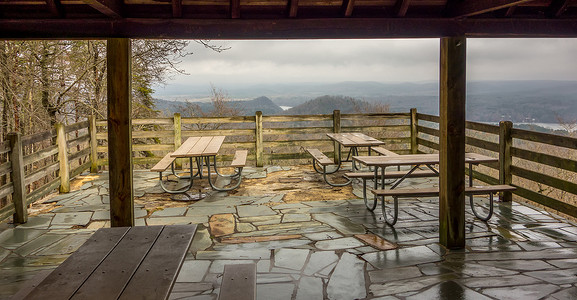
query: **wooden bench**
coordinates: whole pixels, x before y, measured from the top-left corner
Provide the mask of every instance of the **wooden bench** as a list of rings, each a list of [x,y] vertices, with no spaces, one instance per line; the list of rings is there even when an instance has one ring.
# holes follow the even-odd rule
[[[387,149],[382,147],[372,147],[371,150],[376,152],[380,154],[380,155],[389,156],[398,156],[400,155]]]
[[[439,195],[439,187],[435,188],[405,189],[374,189],[370,191],[377,197],[382,197],[382,207],[385,220],[391,226],[396,223],[398,215],[398,198],[417,197],[433,197]],[[517,188],[509,185],[489,185],[487,186],[474,186],[465,188],[465,195],[489,195],[490,197],[489,214],[485,217],[480,216],[476,211],[474,207],[473,198],[470,198],[470,204],[473,214],[478,218],[484,221],[488,221],[491,217],[493,212],[493,195],[500,192],[513,191]],[[393,219],[391,222],[387,217],[384,196],[391,196],[394,200],[394,208]]]
[[[186,256],[196,230],[196,225],[172,225],[168,226],[146,226],[103,228],[97,231],[77,250],[53,271],[31,289],[17,295],[25,299],[70,299],[74,298],[109,299],[168,299],[175,281]]]
[[[221,300],[252,300],[256,299],[256,264],[233,264],[224,266],[223,278],[218,299]]]
[[[326,174],[332,174],[338,171],[340,167],[340,164],[337,165],[334,171],[330,172],[327,171],[326,167],[330,165],[335,165],[334,161],[328,157],[319,150],[314,148],[308,148],[304,150],[311,155],[313,159],[313,167],[317,173],[322,174],[325,182],[330,185],[335,187],[339,187],[349,185],[352,181],[350,178],[344,177],[347,178],[347,182],[343,183],[336,183],[330,182],[327,178]],[[317,164],[322,167],[322,171],[318,169]]]
[[[163,180],[163,174],[170,166],[171,168],[172,174],[178,178],[180,178],[174,171],[173,164],[176,158],[176,157],[171,156],[174,152],[170,152],[164,156],[161,160],[150,169],[151,172],[159,172],[159,180],[161,188],[166,192],[173,194],[178,193],[182,193],[188,191],[192,187],[193,183],[193,176],[190,176],[189,180],[189,184],[177,190],[173,190],[169,189],[164,185]],[[191,162],[192,164],[192,159]],[[192,170],[192,165],[191,168]]]
[[[231,164],[230,167],[241,168],[245,167],[248,154],[248,150],[236,150]]]

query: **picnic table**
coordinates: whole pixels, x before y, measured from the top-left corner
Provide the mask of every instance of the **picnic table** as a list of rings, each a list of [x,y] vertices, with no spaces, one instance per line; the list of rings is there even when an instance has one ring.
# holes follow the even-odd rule
[[[347,162],[351,161],[352,156],[358,156],[359,154],[358,149],[364,147],[368,147],[368,154],[370,157],[372,147],[384,145],[385,143],[379,140],[369,136],[362,133],[327,133],[328,137],[339,144],[338,150],[339,166],[343,160],[341,158],[341,147],[345,147],[349,148],[349,153],[348,151],[347,157],[343,162]],[[356,168],[353,161],[353,168]]]
[[[203,178],[203,173],[204,165],[206,165],[208,173],[207,175],[209,184],[212,189],[220,191],[228,191],[237,188],[241,182],[241,176],[242,170],[246,163],[247,154],[247,150],[237,150],[230,166],[236,169],[234,173],[230,175],[224,175],[219,172],[216,161],[216,157],[225,139],[225,136],[201,136],[199,137],[190,137],[175,151],[166,155],[158,164],[154,166],[150,171],[160,172],[160,180],[161,186],[166,192],[173,193],[180,193],[185,192],[191,188],[193,183],[194,178]],[[179,190],[171,190],[165,187],[162,180],[162,172],[166,170],[170,165],[172,168],[172,173],[178,178],[189,179],[189,185]],[[222,177],[237,178],[236,184],[228,188],[220,188],[215,186],[212,180],[211,173],[211,166],[217,175]],[[174,165],[173,163],[176,158],[189,158],[190,172],[187,176],[178,176],[174,170]],[[193,172],[193,159],[195,160],[197,167],[196,173]]]
[[[96,231],[85,243],[54,270],[32,287],[25,288],[16,295],[16,299],[168,299],[177,276],[183,263],[196,231],[196,225],[168,225],[166,226],[147,226],[102,228]]]

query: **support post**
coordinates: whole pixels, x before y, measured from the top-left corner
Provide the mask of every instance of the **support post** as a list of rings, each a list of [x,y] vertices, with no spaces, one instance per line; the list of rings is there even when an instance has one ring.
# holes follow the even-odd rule
[[[91,163],[90,172],[93,173],[97,173],[98,171],[98,162],[97,141],[97,137],[96,118],[94,115],[90,115],[92,116],[89,116],[89,123],[90,145],[90,159]]]
[[[260,111],[256,111],[255,120],[255,139],[256,161],[256,166],[259,167],[263,167],[264,163],[263,155],[264,150],[263,143],[263,133],[262,112]]]
[[[417,109],[415,108],[411,108],[410,110],[411,120],[410,118],[411,136],[411,153],[413,154],[417,154],[418,152],[418,139],[417,141],[418,135],[418,126]]]
[[[10,142],[11,151],[10,156],[12,171],[11,175],[13,187],[13,201],[15,212],[13,217],[14,223],[26,223],[28,219],[27,210],[27,205],[25,185],[25,178],[23,156],[23,150],[20,133],[9,133],[7,136]]]
[[[132,169],[131,106],[131,40],[126,38],[109,38],[107,42],[107,86],[108,130],[109,183],[111,227],[134,226]]]
[[[499,144],[500,148],[499,155],[499,180],[500,184],[511,185],[512,183],[512,175],[511,171],[512,159],[511,149],[512,145],[512,137],[511,133],[513,125],[511,121],[501,121],[499,125]],[[512,201],[512,192],[501,192],[500,197],[501,201],[508,202]]]
[[[60,123],[56,123],[55,126],[57,136],[56,140],[58,148],[59,172],[60,182],[60,187],[59,189],[60,193],[66,193],[70,192],[70,180],[69,176],[70,172],[70,166],[68,160],[68,150],[65,132],[64,124]]]
[[[334,110],[333,113],[333,133],[340,133],[341,131],[341,114],[340,110]],[[333,141],[334,147],[334,161],[337,165],[339,163],[341,159],[340,154],[339,147],[340,149],[340,144],[335,141]]]
[[[174,127],[174,150],[178,149],[181,146],[182,142],[182,137],[181,133],[182,129],[181,124],[181,114],[179,113],[174,113],[173,119]],[[175,159],[175,165],[176,169],[181,169],[182,167],[182,163],[180,159]]]
[[[443,37],[440,43],[440,149],[439,156],[440,160],[439,197],[439,220],[440,224],[439,239],[441,244],[450,249],[459,249],[465,247],[465,145],[465,128],[466,80],[466,37]]]

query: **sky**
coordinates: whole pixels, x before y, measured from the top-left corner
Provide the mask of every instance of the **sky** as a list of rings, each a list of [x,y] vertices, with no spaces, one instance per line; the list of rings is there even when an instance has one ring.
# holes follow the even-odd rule
[[[211,41],[214,45],[231,48],[220,53],[205,48],[201,45],[192,41],[187,49],[194,54],[183,59],[179,67],[188,74],[174,74],[169,78],[164,86],[155,87],[155,96],[169,99],[183,97],[190,91],[206,90],[207,95],[211,85],[224,89],[228,87],[265,84],[313,82],[318,83],[332,83],[346,81],[410,82],[439,81],[439,39],[417,39],[403,40],[387,39],[381,40],[258,40]],[[467,80],[577,80],[577,39],[467,39]]]

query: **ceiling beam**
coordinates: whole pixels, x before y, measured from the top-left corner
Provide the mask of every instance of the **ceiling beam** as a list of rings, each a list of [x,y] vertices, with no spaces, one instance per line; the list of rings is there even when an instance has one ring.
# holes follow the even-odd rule
[[[240,17],[240,0],[230,0],[230,6],[231,18],[234,19],[239,19]]]
[[[510,7],[529,2],[536,1],[534,0],[470,0],[468,1],[448,1],[447,8],[447,16],[456,18],[467,17],[478,15]]]
[[[60,0],[46,0],[46,3],[52,15],[56,18],[60,18],[64,16],[64,10],[62,5],[61,4]]]
[[[116,19],[122,18],[122,8],[123,2],[119,0],[82,0],[83,2],[97,10],[103,14],[111,18]]]
[[[174,18],[181,18],[182,16],[182,0],[172,0],[172,13]]]
[[[549,7],[549,16],[557,18],[558,17],[566,10],[569,2],[569,0],[553,0]]]
[[[351,17],[352,15],[355,3],[355,0],[343,0],[342,6],[343,16],[346,17]]]
[[[410,2],[412,2],[409,0],[397,0],[396,4],[395,5],[395,14],[399,17],[404,17],[406,14],[408,10]]]
[[[506,17],[511,17],[515,12],[517,8],[517,6],[510,6],[507,10],[504,15]]]
[[[0,19],[0,39],[98,39],[116,37],[174,39],[297,39],[366,38],[435,38],[462,35],[469,37],[521,37],[536,38],[553,37],[562,38],[577,37],[577,20],[565,19],[504,19],[436,19],[392,18],[388,19],[370,18],[299,19],[287,19],[277,20],[255,19],[251,20],[235,19],[142,19],[132,18],[116,20],[108,19],[28,19],[9,20]]]
[[[289,9],[289,14],[288,14],[290,18],[296,18],[297,16],[298,8],[298,4],[299,0],[290,0],[288,1]]]

